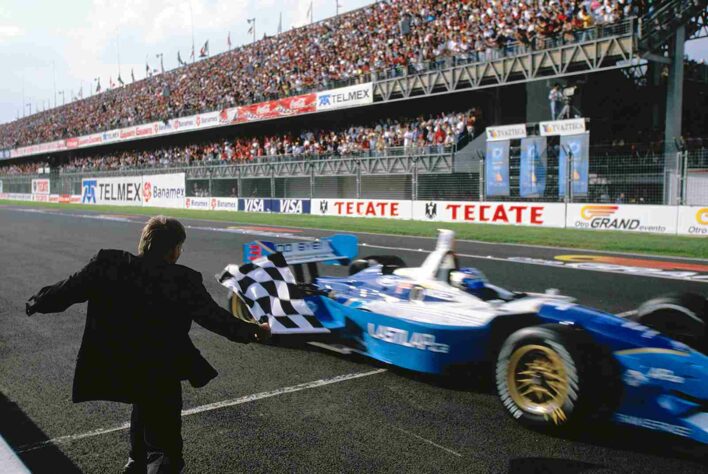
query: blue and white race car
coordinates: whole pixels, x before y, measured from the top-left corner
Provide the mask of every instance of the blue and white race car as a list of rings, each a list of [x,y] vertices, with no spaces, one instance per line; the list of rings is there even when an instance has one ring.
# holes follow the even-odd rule
[[[354,235],[337,235],[316,241],[279,244],[257,241],[244,245],[244,265],[229,265],[217,279],[230,290],[229,306],[235,316],[269,321],[274,334],[281,338],[290,336],[327,342],[389,364],[419,372],[443,374],[465,367],[484,367],[484,363],[493,365],[498,395],[506,411],[517,420],[533,427],[555,430],[570,427],[590,418],[606,416],[617,422],[669,433],[708,444],[708,337],[706,333],[708,302],[703,296],[688,294],[660,297],[644,303],[631,317],[621,317],[576,304],[573,299],[550,290],[543,294],[510,292],[487,282],[483,274],[472,268],[460,268],[454,252],[454,232],[441,230],[436,248],[420,267],[408,268],[397,256],[374,256],[356,260],[358,242]],[[349,265],[349,277],[319,277],[317,263]],[[310,275],[309,283],[304,280],[305,267]]]

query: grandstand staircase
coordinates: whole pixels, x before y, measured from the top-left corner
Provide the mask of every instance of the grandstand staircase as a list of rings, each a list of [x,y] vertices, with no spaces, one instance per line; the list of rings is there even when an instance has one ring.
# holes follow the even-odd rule
[[[653,11],[641,19],[638,35],[638,48],[640,55],[647,59],[665,63],[670,63],[667,53],[671,46],[677,31],[682,25],[686,27],[685,36],[686,40],[708,36],[708,23],[707,0],[666,0],[658,3]]]

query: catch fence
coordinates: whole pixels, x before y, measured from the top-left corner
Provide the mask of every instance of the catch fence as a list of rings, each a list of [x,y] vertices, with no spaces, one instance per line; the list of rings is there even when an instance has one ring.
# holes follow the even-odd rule
[[[520,196],[521,159],[519,147],[511,147],[509,163],[509,196],[490,196],[485,193],[484,157],[457,155],[447,150],[442,153],[406,154],[399,152],[378,156],[360,155],[356,156],[274,157],[241,164],[214,164],[200,163],[184,166],[137,168],[106,171],[89,170],[66,172],[54,169],[49,174],[0,176],[0,193],[32,193],[32,179],[50,178],[51,194],[82,194],[82,179],[100,177],[176,173],[185,172],[187,197],[314,198],[344,198],[448,201],[508,201],[694,205],[708,205],[708,148],[672,154],[649,153],[626,155],[613,155],[606,152],[590,153],[586,193],[572,193],[572,187],[559,181],[559,151],[549,145],[544,190],[538,196],[530,198]],[[565,196],[560,192],[563,185],[571,191]]]

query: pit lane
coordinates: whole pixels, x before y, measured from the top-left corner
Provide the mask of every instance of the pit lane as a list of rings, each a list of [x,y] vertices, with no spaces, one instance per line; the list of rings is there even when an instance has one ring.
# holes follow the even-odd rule
[[[503,412],[489,384],[467,376],[441,380],[387,367],[362,358],[333,354],[316,347],[289,348],[257,345],[238,346],[195,326],[191,333],[195,342],[221,375],[201,391],[185,386],[185,408],[196,412],[184,418],[185,457],[191,472],[356,472],[366,471],[479,472],[703,472],[705,451],[676,439],[612,426],[588,426],[588,433],[575,439],[550,437],[521,428]],[[71,404],[70,395],[73,367],[83,328],[86,308],[78,305],[59,315],[23,316],[24,300],[40,287],[79,269],[100,247],[135,249],[143,217],[99,215],[89,212],[20,212],[13,208],[1,208],[0,217],[0,433],[32,472],[115,472],[124,462],[128,447],[127,432],[123,429],[58,442],[54,440],[122,426],[129,418],[129,407],[111,403]],[[581,303],[615,312],[629,310],[647,298],[666,291],[707,291],[702,282],[521,263],[507,257],[550,259],[567,252],[547,248],[459,242],[462,264],[479,267],[492,281],[510,289],[540,291],[552,287],[578,298]],[[232,224],[188,220],[188,237],[181,262],[202,272],[208,290],[220,301],[225,293],[212,277],[226,263],[240,261],[241,244],[253,239],[282,240],[315,238],[332,232],[288,229],[250,229]],[[361,239],[373,250],[367,254],[396,253],[412,266],[420,263],[435,243],[430,239],[362,234]],[[294,391],[283,390],[354,374],[372,373],[384,368],[383,372]]]

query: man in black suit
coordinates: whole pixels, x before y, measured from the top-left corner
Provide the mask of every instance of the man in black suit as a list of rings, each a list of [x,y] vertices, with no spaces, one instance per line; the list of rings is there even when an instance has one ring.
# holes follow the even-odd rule
[[[207,291],[198,272],[176,263],[181,254],[186,235],[184,228],[177,220],[161,216],[151,217],[143,229],[137,256],[118,250],[100,250],[82,270],[67,279],[43,288],[27,302],[26,314],[62,312],[74,304],[88,301],[87,320],[74,376],[73,401],[108,400],[132,404],[130,439],[131,443],[130,457],[124,472],[172,473],[183,469],[181,427],[182,390],[180,380],[188,380],[195,388],[205,385],[218,374],[194,346],[188,334],[193,320],[207,329],[237,342],[263,341],[271,335],[268,324],[251,324],[235,317],[216,303]]]

